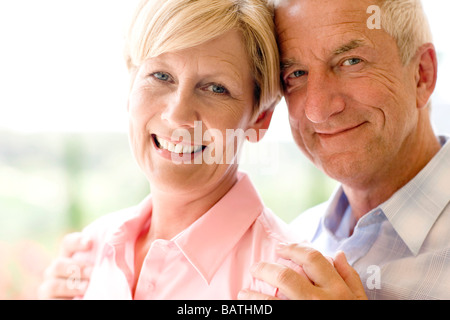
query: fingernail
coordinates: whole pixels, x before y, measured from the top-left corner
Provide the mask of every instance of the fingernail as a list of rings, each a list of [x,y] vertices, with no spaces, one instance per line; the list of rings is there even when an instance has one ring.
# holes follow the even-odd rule
[[[276,250],[279,251],[284,249],[287,245],[286,243],[278,243],[276,247]]]
[[[239,300],[246,300],[247,294],[248,291],[244,289],[245,290],[242,290],[238,293],[237,298]]]

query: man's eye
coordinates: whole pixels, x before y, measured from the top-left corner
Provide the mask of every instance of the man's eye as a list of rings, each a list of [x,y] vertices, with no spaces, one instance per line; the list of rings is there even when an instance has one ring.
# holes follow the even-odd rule
[[[303,76],[307,73],[305,71],[301,70],[297,70],[295,71],[290,74],[289,74],[288,78],[298,78]]]
[[[167,81],[170,80],[170,75],[166,73],[162,72],[156,72],[152,74],[152,76],[159,80],[163,81]]]
[[[358,58],[350,58],[352,59],[348,59],[344,61],[343,65],[346,66],[350,66],[358,64],[362,62],[362,60]]]

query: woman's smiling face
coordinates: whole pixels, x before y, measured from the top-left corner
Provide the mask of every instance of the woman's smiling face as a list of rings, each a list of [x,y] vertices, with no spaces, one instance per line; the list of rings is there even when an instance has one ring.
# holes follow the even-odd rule
[[[219,182],[236,174],[237,163],[230,163],[226,142],[212,144],[211,141],[219,142],[214,136],[226,137],[226,130],[248,129],[252,127],[253,110],[255,105],[253,77],[241,33],[233,30],[215,39],[195,47],[167,53],[145,60],[136,72],[129,98],[129,130],[130,142],[135,158],[152,185],[169,190],[189,191],[197,187]],[[205,154],[214,157],[214,161],[205,161]],[[234,154],[238,152],[234,143]]]

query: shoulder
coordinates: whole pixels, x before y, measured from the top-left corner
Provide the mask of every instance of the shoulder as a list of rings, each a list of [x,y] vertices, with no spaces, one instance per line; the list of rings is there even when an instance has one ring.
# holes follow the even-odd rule
[[[265,208],[258,218],[257,218],[253,227],[254,229],[254,234],[259,235],[258,239],[253,238],[253,250],[252,251],[254,255],[253,259],[255,263],[262,261],[270,263],[274,263],[284,265],[293,270],[301,274],[301,267],[292,261],[281,258],[277,253],[276,249],[279,243],[290,243],[299,242],[291,231],[288,224],[286,223],[276,215],[269,209]],[[259,279],[254,279],[251,288],[252,290],[283,299],[286,299],[278,289]]]
[[[81,259],[93,262],[98,258],[98,254],[106,244],[108,240],[112,238],[115,232],[117,232],[124,222],[136,215],[136,207],[130,207],[114,212],[105,215],[95,220],[84,228],[82,232],[84,236],[93,242],[92,249],[86,254],[79,253],[78,256]]]
[[[327,201],[309,209],[302,213],[290,223],[289,227],[291,231],[299,241],[309,241],[313,238],[329,205],[329,201]]]
[[[95,220],[83,229],[83,233],[89,236],[93,236],[100,237],[104,238],[107,234],[115,231],[126,221],[130,219],[135,215],[137,211],[137,206],[127,208],[123,209],[113,212],[107,214]]]
[[[256,231],[262,235],[260,236],[266,238],[270,241],[278,243],[281,242],[285,242],[285,243],[294,241],[294,237],[289,228],[288,224],[275,214],[268,208],[264,208],[261,213],[255,221],[254,228],[258,230]]]
[[[135,210],[133,209],[136,207],[132,207],[107,214],[95,220],[84,228],[82,231],[83,237],[90,240],[92,242],[92,246],[89,251],[77,252],[73,255],[77,260],[91,263],[95,263],[99,257],[99,254],[103,249],[106,243],[116,231],[120,228],[121,224],[129,218]]]
[[[327,201],[307,210],[301,214],[289,224],[286,223],[269,209],[265,208],[255,222],[255,225],[261,229],[260,231],[264,233],[266,237],[274,241],[283,242],[287,243],[292,242],[310,241],[314,235],[330,203]]]

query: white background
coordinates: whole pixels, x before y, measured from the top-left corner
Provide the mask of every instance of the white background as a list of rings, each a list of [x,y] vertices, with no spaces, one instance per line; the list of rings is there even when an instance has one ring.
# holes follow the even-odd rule
[[[128,76],[122,57],[123,38],[127,24],[138,0],[0,0],[0,130],[10,130],[21,132],[54,131],[126,131],[127,123],[126,104],[128,85]],[[450,12],[450,0],[422,0],[428,14],[439,56],[439,74],[438,85],[433,98],[433,120],[437,131],[450,133],[450,41],[448,41],[450,26],[448,19]],[[277,108],[267,140],[291,140],[287,117],[286,105],[282,102]]]

